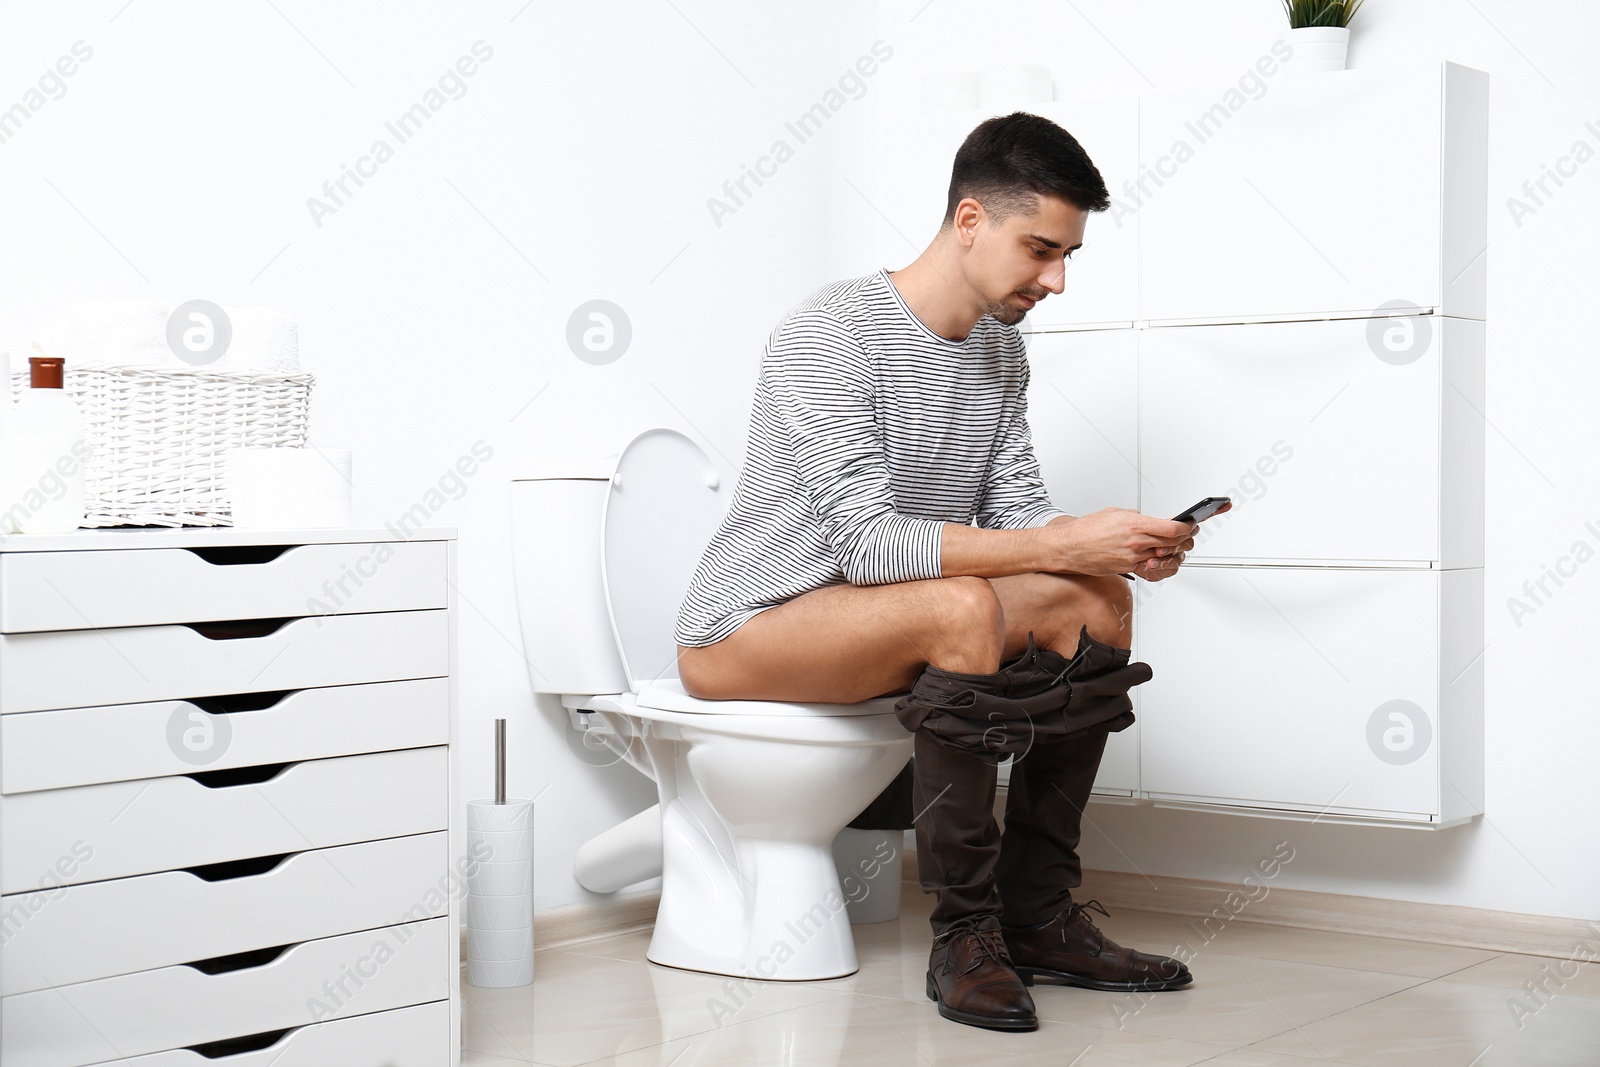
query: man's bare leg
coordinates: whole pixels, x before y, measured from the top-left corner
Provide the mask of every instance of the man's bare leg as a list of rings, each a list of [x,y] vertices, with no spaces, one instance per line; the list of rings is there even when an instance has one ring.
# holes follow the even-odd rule
[[[926,666],[967,673],[990,673],[1026,649],[1030,630],[1037,646],[1073,656],[1082,626],[1097,640],[1125,648],[1131,645],[1132,591],[1123,577],[1033,572],[990,579],[966,576],[872,586],[836,585],[814,590],[755,616],[723,641],[700,648],[680,647],[679,668],[687,692],[704,699],[753,699],[797,702],[848,703],[910,690]]]

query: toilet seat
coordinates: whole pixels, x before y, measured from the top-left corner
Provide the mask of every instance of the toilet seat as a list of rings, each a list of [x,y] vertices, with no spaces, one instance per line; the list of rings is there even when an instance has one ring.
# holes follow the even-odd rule
[[[852,717],[893,714],[898,695],[876,698],[853,704],[827,703],[799,703],[751,700],[706,700],[687,694],[680,679],[668,678],[643,686],[637,694],[635,703],[641,708],[708,715],[725,715],[771,717]]]
[[[859,711],[855,705],[806,705],[735,701],[702,701],[680,694],[654,692],[649,696],[629,693],[613,698],[591,698],[590,706],[618,712],[636,724],[662,736],[682,737],[685,730],[697,735],[791,743],[795,745],[854,746],[909,741],[911,737],[893,713],[893,700],[868,702],[867,708]],[[773,709],[752,714],[735,713],[724,709],[723,704],[753,705]],[[843,713],[804,714],[804,708],[847,708]],[[674,709],[655,706],[664,703],[679,704]],[[700,710],[683,710],[690,705]]]

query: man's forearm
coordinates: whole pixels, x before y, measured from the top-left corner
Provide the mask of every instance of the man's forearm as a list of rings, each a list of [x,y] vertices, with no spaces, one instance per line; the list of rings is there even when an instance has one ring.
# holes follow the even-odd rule
[[[988,578],[1041,571],[1070,571],[1060,558],[1058,549],[1047,550],[1039,528],[1012,530],[997,530],[947,523],[942,530],[940,560],[943,577],[967,575]],[[1074,516],[1059,516],[1045,525],[1051,526],[1073,521]]]

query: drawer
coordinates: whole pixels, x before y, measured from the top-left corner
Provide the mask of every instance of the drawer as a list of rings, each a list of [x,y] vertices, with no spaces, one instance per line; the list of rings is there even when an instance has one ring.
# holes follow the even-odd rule
[[[256,620],[187,626],[169,625],[0,635],[0,713],[135,702],[447,675],[449,667],[448,609]]]
[[[0,793],[6,794],[398,749],[449,743],[449,678],[425,678],[412,680],[45,711],[0,716]]]
[[[239,959],[213,961],[204,968],[172,966],[9,997],[4,1003],[5,1027],[0,1040],[0,1059],[9,1067],[73,1067],[240,1037],[325,1019],[353,1016],[449,998],[448,919],[440,918],[298,943]]]
[[[1146,329],[1140,335],[1139,449],[1144,511],[1168,517],[1203,495],[1229,495],[1234,509],[1204,524],[1189,558],[1194,562],[1273,561],[1338,565],[1481,566],[1483,479],[1482,420],[1464,397],[1481,394],[1481,324],[1430,316]],[[1390,363],[1381,338],[1407,332],[1414,349]],[[1221,417],[1197,419],[1196,412],[1221,412]]]
[[[1450,119],[1451,137],[1484,143],[1487,106],[1444,95],[1440,63],[1409,64],[1344,71],[1332,78],[1297,78],[1285,71],[1243,99],[1236,86],[1198,86],[1147,93],[1140,97],[1139,130],[1142,193],[1135,193],[1140,223],[1140,315],[1147,319],[1221,317],[1259,320],[1317,311],[1363,311],[1400,297],[1431,307],[1445,304],[1444,278],[1454,279],[1468,263],[1446,267],[1440,260],[1446,222],[1474,235],[1472,256],[1487,245],[1485,166],[1480,156],[1473,174],[1463,162],[1443,167],[1443,121]],[[1192,426],[1208,429],[1214,421],[1196,419]],[[1451,314],[1482,314],[1452,307]]]
[[[448,827],[449,749],[439,746],[175,776],[42,791],[0,798],[0,893],[9,894],[224,862],[233,860],[442,830]]]
[[[246,1047],[255,1050],[232,1053],[222,1050],[223,1043],[201,1046],[201,1051],[186,1048],[113,1061],[122,1067],[357,1067],[441,1067],[452,1061],[450,1003],[444,1000],[261,1034],[251,1039],[238,1039],[225,1043],[227,1049]]]
[[[0,557],[0,633],[112,627],[334,613],[393,611],[444,607],[446,602],[446,541],[98,550],[7,553]]]
[[[421,919],[445,914],[448,908],[449,851],[446,831],[308,851],[217,868],[165,872],[0,897],[0,914],[7,938],[0,962],[0,994],[9,995],[390,925],[400,918]]]
[[[1440,614],[1481,613],[1481,582],[1470,581],[1475,572],[1208,567],[1186,566],[1178,579],[1154,586],[1138,617],[1140,656],[1152,665],[1153,679],[1141,688],[1143,792],[1153,799],[1185,800],[1428,824],[1440,816],[1440,751],[1460,745],[1444,715],[1458,699],[1450,687],[1474,685],[1463,671],[1481,653],[1481,643],[1441,648]]]

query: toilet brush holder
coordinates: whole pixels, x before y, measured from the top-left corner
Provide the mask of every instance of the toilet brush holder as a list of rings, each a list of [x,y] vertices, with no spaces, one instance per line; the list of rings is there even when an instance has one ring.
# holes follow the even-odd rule
[[[466,979],[470,986],[492,988],[523,986],[533,982],[533,801],[504,798],[505,719],[496,720],[496,798],[467,802],[468,854],[472,863],[468,875],[467,920],[468,926]]]

